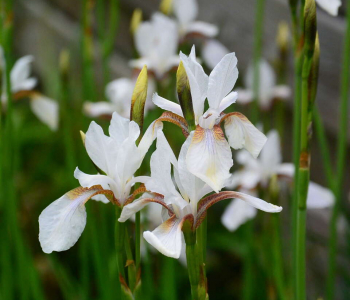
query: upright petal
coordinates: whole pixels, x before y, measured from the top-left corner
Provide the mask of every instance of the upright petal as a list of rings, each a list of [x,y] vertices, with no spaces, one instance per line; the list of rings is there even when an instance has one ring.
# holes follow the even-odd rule
[[[335,202],[335,198],[333,193],[328,189],[321,186],[313,182],[310,182],[309,185],[307,201],[307,208],[310,209],[320,209],[329,207],[333,206]]]
[[[204,45],[202,49],[202,57],[207,66],[211,69],[213,69],[221,60],[225,55],[229,53],[228,49],[221,43],[217,40],[215,39],[211,39],[206,41],[205,41]]]
[[[178,167],[179,179],[180,181],[187,198],[188,196],[191,201],[190,202],[194,209],[196,210],[198,201],[206,194],[202,193],[208,193],[213,190],[209,188],[205,189],[204,188],[207,184],[203,181],[194,175],[188,170],[186,160],[187,154],[193,138],[194,132],[192,132],[183,145],[180,151],[178,162]]]
[[[39,120],[48,126],[51,130],[55,131],[58,129],[59,115],[59,107],[57,102],[49,98],[37,93],[35,93],[32,97],[30,103],[31,108],[33,112],[38,118]]]
[[[331,15],[333,16],[337,16],[338,14],[339,7],[341,6],[341,0],[316,0],[316,1],[321,7],[322,8]]]
[[[276,77],[274,71],[267,61],[261,58],[259,65],[259,103],[263,109],[268,109],[270,106],[273,99],[274,93],[274,88],[276,84]],[[253,64],[250,64],[247,71],[245,78],[245,85],[248,90],[253,91],[254,89],[254,68]]]
[[[230,176],[229,171],[233,164],[231,151],[229,146],[220,127],[215,125],[212,129],[204,129],[198,126],[197,125],[191,144],[187,153],[186,161],[189,171],[207,183],[213,190],[217,192],[223,188],[226,181]]]
[[[114,112],[111,121],[109,128],[109,131],[110,137],[114,139],[119,147],[120,147],[123,142],[130,136],[136,141],[140,133],[140,130],[138,125],[134,122],[129,120],[129,118],[125,118],[121,116],[116,112]]]
[[[230,231],[234,231],[240,226],[246,222],[252,219],[256,216],[257,212],[256,208],[253,207],[247,203],[238,199],[235,199],[231,201],[231,202],[228,206],[224,212],[224,213],[221,218],[221,220],[224,226]]]
[[[280,140],[278,132],[275,130],[271,130],[267,135],[267,141],[262,150],[259,158],[261,162],[264,173],[271,176],[272,175],[276,174],[282,161],[282,155],[281,151]]]
[[[128,78],[120,78],[110,82],[106,85],[105,92],[106,96],[111,102],[116,104],[117,105],[124,106],[125,101],[126,102],[130,102],[131,104],[131,97],[133,92],[134,86],[134,81]]]
[[[180,52],[180,57],[183,63],[189,80],[194,111],[196,118],[197,123],[199,118],[203,114],[205,97],[207,97],[208,81],[208,77],[205,73],[202,67],[196,60],[195,47],[193,46],[190,54],[188,57]]]
[[[102,188],[96,187],[89,189],[79,187],[71,191],[52,203],[42,211],[39,217],[39,240],[42,248],[45,253],[50,253],[53,251],[63,251],[69,249],[76,243],[85,227],[86,223],[86,212],[84,204],[92,197],[103,192]]]
[[[119,149],[118,146],[119,146],[113,138],[104,135],[102,128],[97,124],[93,121],[90,125],[88,130],[86,133],[85,145],[88,155],[97,166],[108,175],[113,177],[115,173],[115,169],[117,154]]]
[[[157,120],[152,122],[146,131],[141,140],[138,147],[140,154],[143,157],[147,152],[149,148],[150,147],[157,136],[158,131],[161,131],[163,128],[163,123]]]
[[[174,13],[176,17],[181,25],[186,25],[190,23],[196,19],[198,12],[198,5],[196,0],[174,0],[173,3],[173,7]]]
[[[181,253],[182,243],[182,230],[183,220],[179,219],[174,215],[159,226],[152,232],[148,231],[144,232],[143,236],[148,243],[149,243],[164,255],[170,257],[175,258],[179,258]]]
[[[186,33],[188,34],[192,33],[200,35],[206,38],[212,38],[216,36],[218,34],[219,30],[217,26],[206,22],[199,21],[195,21],[191,23],[186,27]]]
[[[159,96],[157,93],[154,93],[152,100],[155,105],[167,111],[173,112],[174,113],[182,117],[183,117],[183,115],[181,107],[179,104],[175,103],[164,98]]]
[[[18,60],[17,60],[12,69],[10,74],[11,86],[12,92],[15,93],[22,90],[30,90],[34,88],[37,82],[38,81],[34,78],[29,78],[31,70],[31,64],[34,60],[33,56],[29,55],[23,57]]]
[[[215,67],[211,73],[209,77],[208,90],[208,99],[210,107],[214,109],[218,108],[222,100],[233,88],[235,84],[238,77],[237,60],[234,52],[229,54],[225,55]]]
[[[237,149],[245,148],[256,158],[259,154],[267,139],[265,135],[258,130],[245,116],[237,112],[235,113],[228,114],[227,118],[225,118],[225,132],[229,143],[232,148]]]

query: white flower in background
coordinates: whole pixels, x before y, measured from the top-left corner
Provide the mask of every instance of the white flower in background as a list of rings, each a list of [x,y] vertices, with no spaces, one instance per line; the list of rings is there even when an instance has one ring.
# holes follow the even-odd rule
[[[137,29],[134,36],[135,46],[141,58],[135,60],[131,60],[130,65],[134,68],[142,69],[145,64],[149,70],[153,71],[158,78],[162,78],[164,74],[168,72],[172,68],[177,66],[179,62],[179,59],[177,55],[178,39],[177,25],[175,21],[160,13],[156,13],[152,16],[151,21],[142,22]]]
[[[187,168],[187,155],[191,146],[195,133],[191,133],[182,147],[177,161],[162,131],[158,131],[157,142],[157,150],[152,154],[151,163],[151,177],[145,181],[146,189],[164,196],[164,200],[146,199],[139,199],[124,207],[119,221],[124,222],[148,204],[154,202],[158,203],[167,209],[166,220],[152,232],[146,231],[143,235],[147,242],[154,246],[158,251],[167,256],[179,259],[181,252],[183,240],[182,235],[182,228],[184,221],[189,220],[192,224],[192,229],[197,228],[205,217],[207,209],[214,204],[219,201],[231,198],[237,198],[244,201],[250,205],[267,212],[280,212],[282,208],[268,203],[262,200],[242,193],[234,192],[223,192],[203,197],[214,190],[211,187],[191,173]],[[174,180],[172,178],[171,169],[171,165],[173,165]]]
[[[183,63],[189,80],[196,124],[197,126],[188,152],[186,158],[187,166],[189,171],[207,183],[213,190],[217,192],[221,190],[230,176],[230,169],[233,164],[232,155],[230,146],[235,149],[245,148],[255,157],[257,157],[266,141],[265,135],[258,130],[245,116],[237,112],[222,115],[224,110],[237,100],[237,92],[231,92],[238,77],[237,63],[237,59],[234,53],[227,54],[214,68],[209,77],[205,73],[201,65],[196,61],[195,48],[193,47],[189,57],[180,52],[180,56]],[[153,99],[154,104],[164,109],[183,117],[181,106],[154,94]],[[225,132],[228,139],[227,141],[220,126],[221,121],[225,121]],[[208,98],[209,109],[204,113],[204,105],[206,97]]]
[[[112,116],[113,112],[117,112],[121,116],[128,118],[130,117],[131,101],[132,96],[136,81],[136,78],[132,79],[126,78],[119,78],[107,84],[105,91],[106,98],[110,101],[109,102],[105,101],[95,102],[84,102],[84,113],[89,116],[93,118],[103,116]],[[151,97],[155,90],[155,81],[149,78],[148,83],[147,95],[147,99],[145,105],[145,114],[154,106],[151,100]]]
[[[215,37],[218,33],[218,27],[212,24],[200,21],[196,21],[198,14],[198,5],[197,0],[173,0],[173,8],[174,14],[178,20],[180,37],[182,38],[190,34],[195,34],[203,36],[209,38]]]
[[[30,99],[30,105],[33,112],[38,118],[42,122],[48,126],[53,131],[57,130],[59,119],[59,108],[57,102],[36,92],[32,92],[27,95]],[[11,90],[12,94],[14,95],[21,92],[30,91],[37,85],[37,79],[33,77],[30,77],[31,71],[31,64],[34,60],[33,56],[28,55],[17,60],[10,72]],[[3,104],[7,103],[5,70],[6,66],[2,48],[0,46],[0,69],[2,72],[2,91],[1,100]]]
[[[272,104],[275,99],[284,100],[288,99],[291,95],[291,90],[288,86],[284,85],[276,85],[276,77],[275,73],[273,69],[266,60],[262,59],[261,58],[259,66],[260,68],[259,81],[259,104],[262,109],[267,110],[271,108]],[[254,68],[253,64],[250,64],[246,73],[245,80],[245,90],[238,90],[238,97],[237,102],[242,104],[251,103],[254,99]]]
[[[218,40],[214,39],[210,39],[205,41],[204,42],[201,53],[204,61],[209,68],[212,69],[216,66],[225,55],[229,53],[228,49],[221,43]]]
[[[341,0],[316,0],[316,3],[323,9],[331,15],[333,16],[337,16],[338,14],[339,7],[342,5]]]
[[[239,152],[237,156],[237,161],[245,167],[241,170],[236,172],[232,178],[230,188],[235,189],[239,187],[242,191],[256,197],[256,188],[260,185],[267,190],[269,182],[273,176],[283,176],[292,179],[294,175],[294,165],[290,163],[282,163],[282,157],[279,137],[277,131],[273,130],[267,134],[267,141],[258,159],[253,159],[247,152],[243,151]],[[226,209],[222,217],[222,224],[231,231],[235,230],[242,224],[255,217],[257,210],[249,206],[234,199]],[[307,209],[316,209],[329,207],[334,204],[334,196],[331,191],[315,183],[310,182],[308,191],[307,204]]]
[[[84,173],[77,168],[74,173],[75,178],[77,178],[81,186],[71,191],[52,203],[43,211],[39,217],[39,240],[42,248],[45,253],[50,253],[53,251],[63,251],[68,249],[76,243],[80,236],[86,224],[86,217],[85,204],[88,200],[97,195],[102,194],[107,196],[99,197],[94,199],[107,203],[108,200],[118,205],[123,206],[130,195],[130,191],[135,182],[142,181],[142,177],[133,177],[135,172],[140,166],[145,155],[156,136],[157,131],[162,128],[162,123],[156,121],[152,123],[143,136],[138,147],[135,143],[140,134],[139,126],[134,122],[120,116],[114,112],[109,129],[110,137],[105,135],[101,127],[94,122],[91,123],[85,137],[85,145],[88,155],[96,166],[106,174],[89,175]]]

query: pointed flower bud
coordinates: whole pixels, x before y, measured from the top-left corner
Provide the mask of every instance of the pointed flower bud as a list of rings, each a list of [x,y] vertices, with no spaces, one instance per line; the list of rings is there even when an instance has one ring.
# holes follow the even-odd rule
[[[278,28],[277,36],[276,41],[278,47],[281,53],[285,53],[288,51],[290,38],[290,34],[288,24],[284,21],[283,21],[279,23]]]
[[[84,146],[85,146],[85,142],[86,136],[84,132],[82,131],[80,131],[80,135]]]
[[[162,0],[160,4],[160,7],[159,8],[162,13],[166,15],[168,15],[172,12],[172,8],[173,0]]]
[[[139,126],[140,128],[141,133],[142,131],[144,116],[144,108],[147,96],[148,79],[147,70],[147,66],[145,65],[141,71],[137,79],[134,90],[132,96],[131,103],[130,120],[132,120],[136,122]]]
[[[133,12],[130,24],[130,30],[133,36],[135,34],[139,26],[142,21],[142,10],[138,8],[133,11]]]
[[[318,33],[317,32],[316,37],[313,58],[310,74],[309,78],[310,90],[310,97],[311,105],[313,104],[316,98],[317,89],[318,81],[319,65],[320,49]]]
[[[311,59],[315,46],[315,42],[317,30],[316,9],[316,5],[315,0],[306,0],[305,2],[304,13],[304,34],[305,42],[304,47],[306,56]]]
[[[195,129],[195,118],[194,114],[191,94],[189,82],[184,66],[182,61],[181,61],[177,70],[177,91],[178,97],[182,111],[187,122],[189,127],[190,132],[191,131]]]

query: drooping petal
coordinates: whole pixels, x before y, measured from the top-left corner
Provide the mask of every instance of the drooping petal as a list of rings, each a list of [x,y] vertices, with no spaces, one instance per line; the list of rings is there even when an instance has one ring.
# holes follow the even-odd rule
[[[23,57],[16,61],[10,73],[11,87],[13,93],[15,93],[22,90],[30,90],[34,88],[37,83],[37,79],[35,78],[29,78],[31,70],[31,64],[34,60],[33,56],[29,55]]]
[[[48,126],[51,130],[55,131],[58,129],[59,117],[59,107],[57,102],[49,98],[37,93],[35,93],[31,98],[30,105],[33,112],[38,118],[39,120]]]
[[[127,220],[136,213],[142,209],[147,205],[151,203],[157,203],[161,205],[165,208],[172,214],[173,214],[172,210],[167,206],[165,202],[157,199],[149,198],[140,198],[131,203],[124,206],[120,216],[118,220],[120,222],[124,222]]]
[[[104,192],[101,187],[94,187],[90,189],[87,189],[79,187],[67,193],[44,209],[39,218],[39,239],[42,249],[46,253],[50,253],[53,251],[63,251],[69,249],[76,243],[85,227],[86,223],[86,212],[84,204],[92,197],[96,195]]]
[[[86,115],[91,117],[94,118],[102,116],[109,116],[113,114],[113,112],[117,111],[118,110],[116,105],[115,104],[104,101],[99,101],[101,102],[84,102],[84,106],[83,108]],[[117,112],[121,113],[120,111]]]
[[[173,7],[174,13],[180,24],[185,26],[195,20],[197,16],[198,12],[198,5],[196,0],[174,0],[173,3]]]
[[[199,202],[198,209],[198,213],[196,219],[196,224],[195,222],[197,228],[203,220],[205,216],[206,212],[211,206],[220,201],[228,199],[233,198],[239,199],[244,201],[248,204],[260,210],[271,213],[277,213],[282,211],[282,207],[277,206],[267,202],[263,200],[250,195],[238,192],[232,191],[225,191],[216,194],[210,195],[204,198]]]
[[[213,69],[220,61],[225,55],[229,53],[228,49],[221,43],[217,40],[215,39],[211,39],[206,41],[205,41],[204,45],[202,49],[202,57],[204,61],[210,69]]]
[[[233,164],[231,151],[229,146],[220,127],[215,125],[212,129],[204,129],[198,126],[197,125],[191,144],[187,153],[186,161],[189,171],[207,183],[213,190],[217,192],[223,188],[226,181],[230,176],[229,171]]]
[[[307,208],[310,209],[320,209],[329,207],[333,206],[335,202],[335,198],[333,193],[328,189],[321,186],[313,182],[310,182],[309,185],[307,201]]]
[[[234,52],[229,54],[225,55],[215,67],[211,73],[209,77],[208,88],[208,99],[210,108],[216,109],[219,107],[220,103],[228,94],[233,88],[235,84],[238,77],[237,60]]]
[[[273,88],[273,94],[274,98],[280,99],[281,100],[285,100],[291,97],[292,91],[290,87],[286,85],[278,85]]]
[[[230,231],[234,231],[240,226],[251,219],[252,219],[256,216],[257,212],[256,208],[253,207],[247,203],[238,199],[235,199],[231,201],[231,202],[228,206],[224,212],[224,213],[221,218],[221,220],[224,226]]]
[[[227,115],[227,118],[225,118],[225,132],[229,143],[232,148],[237,149],[245,148],[256,158],[259,154],[266,141],[266,136],[262,133],[243,115],[239,113],[235,112]]]
[[[316,1],[320,6],[323,9],[331,15],[333,16],[337,16],[338,14],[339,7],[341,6],[341,0],[316,0]]]
[[[219,30],[217,26],[206,22],[200,21],[196,21],[189,24],[186,29],[186,33],[188,34],[192,33],[201,35],[202,36],[207,38],[211,38],[215,37],[218,33]]]
[[[294,170],[295,170],[294,164],[290,163],[283,163],[278,167],[277,171],[277,175],[285,176],[291,178],[293,178],[294,174]]]
[[[199,118],[203,114],[204,106],[204,102],[207,95],[208,83],[208,77],[205,73],[202,67],[196,60],[195,47],[193,46],[190,54],[188,57],[181,52],[180,53],[180,57],[183,63],[189,80],[194,111],[196,118],[197,123]]]
[[[183,112],[182,114],[181,106],[178,104],[168,100],[160,96],[156,93],[153,94],[152,100],[155,105],[167,111],[173,112],[174,113],[182,117],[183,117]]]
[[[174,258],[179,258],[181,253],[182,243],[182,230],[183,220],[178,218],[174,215],[155,229],[153,232],[147,231],[143,233],[143,236],[147,242],[157,249],[161,253],[166,256]]]

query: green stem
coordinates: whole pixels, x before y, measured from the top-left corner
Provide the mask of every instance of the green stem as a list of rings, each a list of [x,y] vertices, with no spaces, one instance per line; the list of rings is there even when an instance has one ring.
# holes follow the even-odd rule
[[[254,51],[253,55],[254,73],[253,89],[254,97],[252,115],[252,121],[255,125],[258,120],[259,110],[259,106],[260,72],[260,62],[262,49],[263,33],[264,12],[265,6],[265,0],[256,0],[256,13],[255,17],[254,40]]]
[[[135,254],[136,270],[140,270],[139,269],[141,265],[141,217],[140,212],[137,212],[135,216]]]
[[[162,256],[162,268],[161,272],[162,276],[161,287],[161,299],[174,300],[178,299],[177,298],[176,274],[176,266],[177,262],[175,259],[167,257],[163,255]]]
[[[346,20],[347,24],[343,54],[343,59],[341,79],[341,92],[340,115],[337,156],[337,172],[335,188],[335,193],[336,201],[333,208],[330,226],[329,257],[328,266],[329,264],[327,283],[327,299],[330,300],[334,299],[336,268],[337,237],[337,222],[341,205],[342,191],[344,179],[345,161],[346,157],[347,143],[348,110],[349,95],[350,63],[350,0],[347,0],[347,9]]]
[[[116,211],[115,232],[115,243],[117,260],[118,264],[118,268],[119,276],[121,276],[125,279],[126,279],[125,274],[123,258],[123,254],[125,237],[125,224],[118,221],[119,218],[121,214],[121,210],[123,210],[118,206],[116,206]]]
[[[135,262],[133,256],[131,247],[130,242],[130,238],[128,230],[126,226],[125,227],[125,248],[127,260],[128,274],[128,284],[132,292],[133,290],[134,292],[136,285],[136,273]]]
[[[252,219],[245,224],[245,237],[247,248],[246,254],[244,259],[243,282],[244,282],[243,289],[243,299],[245,300],[249,300],[253,298],[253,293],[254,289],[253,286],[254,282],[253,273],[253,239],[254,223]]]
[[[184,234],[186,245],[186,251],[187,265],[191,289],[192,300],[199,300],[199,270],[198,251],[196,243],[196,232],[190,229],[188,230],[184,230]]]

